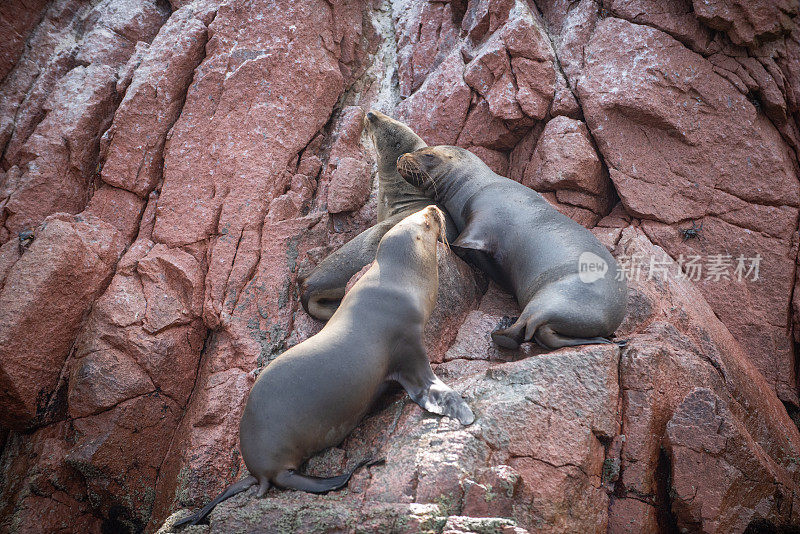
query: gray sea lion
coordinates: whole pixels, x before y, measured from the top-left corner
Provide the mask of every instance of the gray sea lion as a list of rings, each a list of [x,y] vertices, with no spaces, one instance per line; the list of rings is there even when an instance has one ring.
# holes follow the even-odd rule
[[[437,207],[430,206],[400,221],[381,240],[373,266],[355,283],[329,321],[319,333],[281,354],[262,371],[251,391],[241,419],[239,435],[242,455],[251,476],[230,486],[201,510],[175,524],[197,523],[219,502],[254,485],[259,484],[258,496],[262,496],[272,486],[321,493],[338,489],[347,484],[352,472],[329,478],[318,478],[300,474],[296,470],[313,454],[340,443],[357,425],[387,381],[399,382],[415,402],[428,411],[452,417],[467,425],[473,423],[474,415],[461,396],[436,377],[431,368],[423,343],[423,329],[435,304],[438,289],[437,240],[444,232],[444,215]]]
[[[556,210],[537,192],[510,179],[497,175],[479,158],[465,149],[451,146],[426,147],[402,156],[397,165],[401,175],[427,195],[445,206],[461,233],[451,246],[482,251],[488,254],[523,309],[521,316],[510,327],[492,332],[492,339],[503,348],[514,348],[533,339],[546,348],[610,342],[606,337],[612,335],[624,318],[627,298],[627,286],[616,261],[591,232]]]
[[[322,261],[304,278],[300,280],[300,300],[307,313],[320,320],[328,320],[337,308],[350,278],[374,260],[380,240],[392,227],[409,215],[422,209],[433,202],[408,183],[397,173],[396,160],[403,154],[428,145],[406,125],[380,112],[370,110],[365,117],[365,127],[372,140],[377,156],[378,178],[378,207],[377,224],[364,231]],[[457,230],[451,219],[446,217],[448,238],[455,238]]]

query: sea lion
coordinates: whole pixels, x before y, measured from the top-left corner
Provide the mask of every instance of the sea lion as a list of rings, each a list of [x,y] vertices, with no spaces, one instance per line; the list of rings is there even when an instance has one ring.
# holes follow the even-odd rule
[[[392,227],[409,215],[418,211],[431,204],[431,200],[405,181],[398,173],[396,167],[397,159],[403,154],[428,145],[406,125],[378,111],[370,111],[365,115],[364,124],[376,150],[378,173],[378,207],[377,224],[364,231],[322,261],[305,277],[300,280],[300,300],[307,313],[320,320],[328,320],[337,308],[350,278],[375,259],[375,254],[381,239]],[[451,219],[446,216],[448,238],[455,238],[457,230]]]
[[[444,235],[445,217],[437,207],[430,206],[405,218],[384,235],[378,248],[374,265],[354,284],[328,322],[319,333],[281,354],[262,371],[251,390],[241,419],[239,436],[242,456],[251,476],[230,486],[201,510],[175,524],[198,523],[219,502],[256,484],[261,497],[272,486],[321,493],[338,489],[347,484],[352,472],[329,478],[318,478],[300,474],[296,470],[313,454],[340,443],[360,421],[387,381],[399,382],[415,402],[428,411],[452,417],[467,425],[473,423],[474,415],[462,397],[436,377],[431,368],[423,343],[423,329],[434,307],[438,289],[437,238]]]
[[[451,146],[438,146],[419,149],[400,158],[397,164],[400,175],[427,195],[446,207],[461,233],[451,246],[486,252],[505,279],[523,310],[521,315],[510,327],[492,332],[494,342],[505,348],[517,348],[520,343],[534,340],[547,349],[578,345],[610,342],[606,337],[612,335],[623,319],[626,311],[627,285],[615,260],[603,245],[585,228],[559,212],[534,190],[494,173],[481,159],[465,149]]]

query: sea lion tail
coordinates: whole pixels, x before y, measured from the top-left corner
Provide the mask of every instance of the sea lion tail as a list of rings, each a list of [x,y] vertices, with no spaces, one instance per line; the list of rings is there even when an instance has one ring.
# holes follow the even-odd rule
[[[188,524],[195,525],[204,519],[216,505],[228,498],[241,492],[258,483],[258,480],[253,476],[250,476],[229,486],[221,493],[199,511],[174,523],[173,527],[178,527]]]
[[[292,470],[287,470],[280,473],[274,479],[275,484],[284,488],[304,491],[310,493],[322,494],[340,489],[347,485],[354,472],[365,465],[370,466],[380,463],[385,460],[363,460],[348,472],[338,476],[326,478],[322,478],[300,474]]]

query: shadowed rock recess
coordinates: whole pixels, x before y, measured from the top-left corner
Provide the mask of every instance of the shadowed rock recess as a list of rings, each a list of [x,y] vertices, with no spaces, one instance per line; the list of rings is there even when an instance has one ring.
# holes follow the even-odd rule
[[[323,496],[271,489],[263,500],[246,491],[216,507],[207,524],[183,532],[445,532],[449,533],[598,532],[779,532],[800,529],[800,447],[797,360],[800,337],[798,254],[800,120],[800,14],[797,2],[716,0],[359,0],[284,2],[260,0],[6,0],[0,14],[0,532],[171,532],[171,524],[246,474],[238,448],[238,421],[254,378],[273,358],[321,329],[299,306],[297,278],[376,220],[377,196],[373,147],[361,130],[365,110],[376,109],[405,121],[430,144],[454,144],[471,149],[498,172],[541,192],[556,208],[592,230],[626,268],[629,279],[628,316],[616,335],[628,345],[506,351],[493,345],[488,333],[520,312],[512,298],[444,247],[439,248],[440,299],[424,335],[437,374],[466,398],[477,418],[469,427],[424,412],[401,392],[387,393],[345,442],[311,459],[304,470],[321,477],[340,473],[366,458],[387,458],[385,463],[358,470],[346,489]]]

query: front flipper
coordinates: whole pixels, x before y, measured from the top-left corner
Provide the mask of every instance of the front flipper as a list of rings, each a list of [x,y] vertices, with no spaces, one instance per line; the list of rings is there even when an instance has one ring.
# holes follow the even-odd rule
[[[375,225],[360,233],[356,237],[328,256],[315,267],[307,276],[300,281],[300,295],[301,303],[308,314],[319,320],[327,321],[337,309],[345,293],[345,288],[349,280],[365,266],[374,260],[380,240],[400,219],[396,216]]]
[[[415,392],[415,396],[409,393],[414,401],[426,410],[432,413],[443,415],[456,419],[463,425],[471,425],[474,421],[474,415],[468,404],[462,399],[461,395],[445,384],[436,376],[434,382],[429,385],[427,390]]]
[[[402,369],[393,376],[403,387],[414,402],[429,412],[450,417],[456,419],[463,425],[471,425],[474,420],[474,414],[461,395],[445,384],[433,373],[425,350],[420,340],[409,344],[403,349],[402,360]]]
[[[456,240],[451,243],[451,247],[453,247],[462,258],[485,273],[496,283],[505,290],[510,291],[510,286],[495,260],[497,249],[495,240],[488,237],[484,231],[476,224],[469,222]]]
[[[482,251],[490,255],[494,253],[494,246],[491,239],[485,234],[478,225],[471,221],[466,224],[466,225],[456,240],[451,243],[452,247]]]

